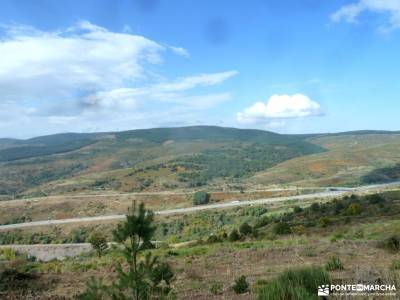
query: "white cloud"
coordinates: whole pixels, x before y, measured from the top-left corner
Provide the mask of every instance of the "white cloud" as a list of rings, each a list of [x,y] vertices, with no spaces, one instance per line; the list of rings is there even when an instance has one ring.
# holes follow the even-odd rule
[[[218,84],[232,77],[237,75],[239,73],[234,70],[232,71],[222,72],[218,73],[206,74],[200,74],[200,75],[181,78],[173,82],[166,83],[162,83],[157,86],[157,89],[164,91],[181,91],[193,88],[197,86],[209,86]]]
[[[185,49],[181,47],[179,47],[169,46],[169,47],[174,53],[183,57],[188,58],[190,57],[190,53]]]
[[[199,96],[193,96],[185,94],[184,92],[191,89],[219,84],[239,73],[236,71],[229,71],[219,73],[203,74],[195,76],[184,77],[170,82],[165,82],[137,88],[118,88],[107,91],[103,91],[91,94],[83,99],[82,104],[90,108],[96,107],[110,109],[120,108],[125,110],[136,108],[147,103],[155,103],[160,102],[173,103],[185,105],[189,108],[193,108],[204,109],[209,108],[219,103],[229,100],[231,97],[229,93],[208,94]]]
[[[189,57],[189,52],[184,48],[161,44],[142,36],[131,34],[128,29],[121,33],[113,32],[89,22],[83,21],[64,30],[46,32],[25,26],[16,26],[0,27],[0,136],[30,136],[65,131],[83,131],[93,128],[97,130],[113,130],[139,128],[161,123],[165,121],[183,123],[197,118],[196,113],[207,109],[231,99],[230,92],[203,92],[199,95],[197,89],[204,89],[221,83],[239,73],[235,71],[220,72],[187,76],[172,80],[159,75],[158,69],[161,68],[165,53],[169,52],[184,57]]]
[[[254,123],[269,122],[273,119],[286,119],[321,115],[321,109],[320,104],[312,100],[308,96],[301,94],[297,94],[293,95],[272,95],[267,102],[257,102],[243,111],[237,114],[237,120],[242,123]]]
[[[400,27],[400,0],[360,0],[354,3],[343,6],[337,11],[331,15],[331,21],[338,22],[343,20],[347,22],[356,22],[358,17],[361,13],[369,11],[375,13],[385,13],[389,15],[388,23],[380,27],[380,30],[386,32]]]
[[[165,48],[157,43],[142,36],[112,32],[88,22],[82,22],[64,31],[48,32],[42,32],[28,27],[6,27],[6,35],[0,42],[0,87],[3,97],[14,99],[37,99],[57,97],[61,95],[68,95],[77,91],[83,93],[92,90],[121,86],[127,82],[133,82],[144,77],[146,72],[144,66],[148,64],[159,64],[162,60],[160,54]]]

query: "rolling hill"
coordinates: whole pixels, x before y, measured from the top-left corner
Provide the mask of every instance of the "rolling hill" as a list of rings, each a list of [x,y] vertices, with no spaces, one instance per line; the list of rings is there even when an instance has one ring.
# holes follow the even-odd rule
[[[0,139],[0,193],[5,197],[15,196],[20,197],[52,194],[79,193],[97,190],[105,190],[126,192],[137,191],[155,191],[206,187],[211,188],[234,188],[280,184],[314,185],[357,184],[370,173],[380,168],[390,168],[400,162],[400,156],[397,151],[400,144],[400,135],[396,132],[365,131],[330,134],[288,135],[259,130],[227,128],[211,126],[194,126],[192,127],[144,129],[119,132],[87,133],[67,133],[38,137],[25,140],[9,139]],[[388,178],[396,177],[392,174]]]

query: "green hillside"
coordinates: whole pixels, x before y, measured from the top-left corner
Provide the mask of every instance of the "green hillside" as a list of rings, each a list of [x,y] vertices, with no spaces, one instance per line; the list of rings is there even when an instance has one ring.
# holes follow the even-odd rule
[[[105,190],[126,192],[155,191],[198,188],[205,186],[218,189],[224,186],[236,188],[276,184],[319,185],[359,184],[374,181],[373,170],[392,167],[400,162],[397,149],[400,144],[400,135],[394,132],[365,131],[329,134],[307,135],[287,135],[258,130],[227,128],[211,126],[195,126],[176,128],[161,128],[112,132],[79,134],[75,133],[58,134],[22,140],[10,139],[0,139],[0,196],[37,196],[50,194],[77,193],[99,190]],[[378,176],[377,181],[382,181],[382,176]]]
[[[264,171],[258,173],[249,180],[254,184],[260,184],[264,185],[275,184],[290,183],[301,186],[307,185],[318,186],[335,186],[348,185],[352,186],[362,184],[380,183],[398,180],[400,157],[399,151],[400,145],[400,134],[396,132],[361,131],[363,132],[353,132],[315,136],[307,140],[327,150],[326,151],[306,156],[298,157],[286,161]]]
[[[0,194],[36,193],[40,191],[45,193],[82,191],[101,188],[124,191],[158,190],[176,188],[188,188],[206,185],[219,179],[243,178],[270,167],[291,158],[324,151],[322,147],[306,141],[309,135],[282,135],[266,131],[215,127],[211,126],[196,126],[192,127],[146,129],[120,132],[87,134],[60,134],[34,138],[26,140],[0,140],[0,161],[1,165]]]

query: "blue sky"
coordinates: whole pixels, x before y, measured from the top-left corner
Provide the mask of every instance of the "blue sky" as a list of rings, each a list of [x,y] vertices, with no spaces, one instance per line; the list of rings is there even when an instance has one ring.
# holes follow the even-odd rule
[[[400,54],[400,2],[396,0],[352,0],[344,1],[294,0],[212,1],[143,0],[83,1],[1,0],[0,8],[0,137],[27,137],[60,132],[87,132],[170,126],[198,125],[202,124],[264,129],[285,133],[331,132],[364,129],[399,130]]]

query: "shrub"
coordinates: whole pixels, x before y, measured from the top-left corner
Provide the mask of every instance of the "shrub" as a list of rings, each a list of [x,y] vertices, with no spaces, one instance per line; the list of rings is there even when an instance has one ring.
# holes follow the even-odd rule
[[[312,203],[310,207],[310,209],[314,212],[318,212],[320,209],[320,204],[316,202],[314,203]]]
[[[366,201],[367,199],[368,203],[373,204],[377,204],[384,203],[385,201],[385,197],[384,199],[381,195],[377,194],[373,194],[371,195],[367,195],[366,197]]]
[[[391,265],[391,269],[394,270],[400,270],[400,260],[393,260]]]
[[[227,239],[228,237],[227,233],[225,231],[221,234],[221,238],[223,239]]]
[[[238,241],[240,238],[240,236],[237,230],[235,229],[233,229],[229,235],[228,238],[229,241],[232,242]]]
[[[236,294],[241,294],[245,293],[249,291],[249,285],[247,281],[245,276],[243,275],[236,279],[234,284],[232,287],[232,288]]]
[[[89,242],[97,253],[99,257],[100,257],[107,248],[108,247],[107,242],[105,238],[102,233],[97,232],[93,232],[89,238]]]
[[[293,233],[298,234],[300,235],[308,233],[307,232],[307,230],[305,226],[303,225],[299,225],[292,227],[292,229],[291,229]]]
[[[347,207],[346,212],[347,214],[352,215],[356,215],[360,213],[361,212],[361,208],[360,204],[356,203],[352,203]]]
[[[201,205],[208,204],[210,199],[210,195],[207,193],[203,191],[197,191],[193,196],[193,204],[196,205]]]
[[[379,244],[384,248],[390,251],[395,252],[399,251],[400,249],[400,235],[393,235],[384,240]]]
[[[267,208],[263,207],[249,207],[244,210],[245,215],[253,216],[255,217],[259,217],[263,215],[268,212]]]
[[[76,229],[71,232],[71,237],[70,235],[69,240],[73,243],[83,243],[86,241],[87,235],[87,231],[84,229]]]
[[[244,236],[247,236],[251,234],[253,230],[253,229],[248,223],[244,222],[244,223],[240,225],[239,230],[240,234]]]
[[[219,237],[213,234],[211,234],[207,239],[207,243],[209,244],[222,242],[222,239]]]
[[[293,212],[297,214],[302,212],[304,210],[299,206],[294,206],[293,208]]]
[[[274,227],[274,233],[282,235],[291,233],[291,229],[289,224],[281,221],[282,222],[278,222]]]
[[[334,203],[334,210],[336,215],[340,214],[341,212],[345,207],[342,201],[336,200]]]
[[[357,239],[361,239],[364,238],[364,231],[361,229],[357,230],[355,233],[354,231],[353,238]]]
[[[325,266],[326,270],[330,271],[343,270],[344,268],[344,267],[339,257],[333,256],[333,258],[332,256],[328,262],[327,262]]]
[[[17,258],[17,254],[14,249],[10,248],[2,248],[4,249],[0,249],[0,260],[4,260],[3,259],[8,261],[15,260]]]
[[[265,226],[267,225],[271,222],[271,218],[268,217],[268,216],[264,216],[256,220],[254,227],[256,228],[260,228]]]
[[[339,239],[343,239],[344,238],[344,234],[340,232],[339,233],[335,233],[331,238],[330,240],[331,242],[335,242],[339,240]]]
[[[38,278],[38,275],[31,273],[19,271],[17,268],[2,268],[0,271],[0,292],[11,290],[18,290],[20,291],[28,289],[39,284],[33,280]],[[7,296],[6,294],[0,293],[2,295]]]
[[[319,220],[319,225],[324,228],[330,225],[331,221],[328,217],[321,217]]]
[[[218,295],[222,294],[223,286],[224,285],[220,282],[214,282],[211,284],[210,291],[213,295]]]
[[[276,279],[265,285],[259,288],[259,292],[258,299],[261,300],[288,299],[294,300],[311,299],[318,299],[316,292],[319,285],[326,284],[330,284],[331,281],[328,273],[322,267],[310,267],[291,270],[287,270]]]

